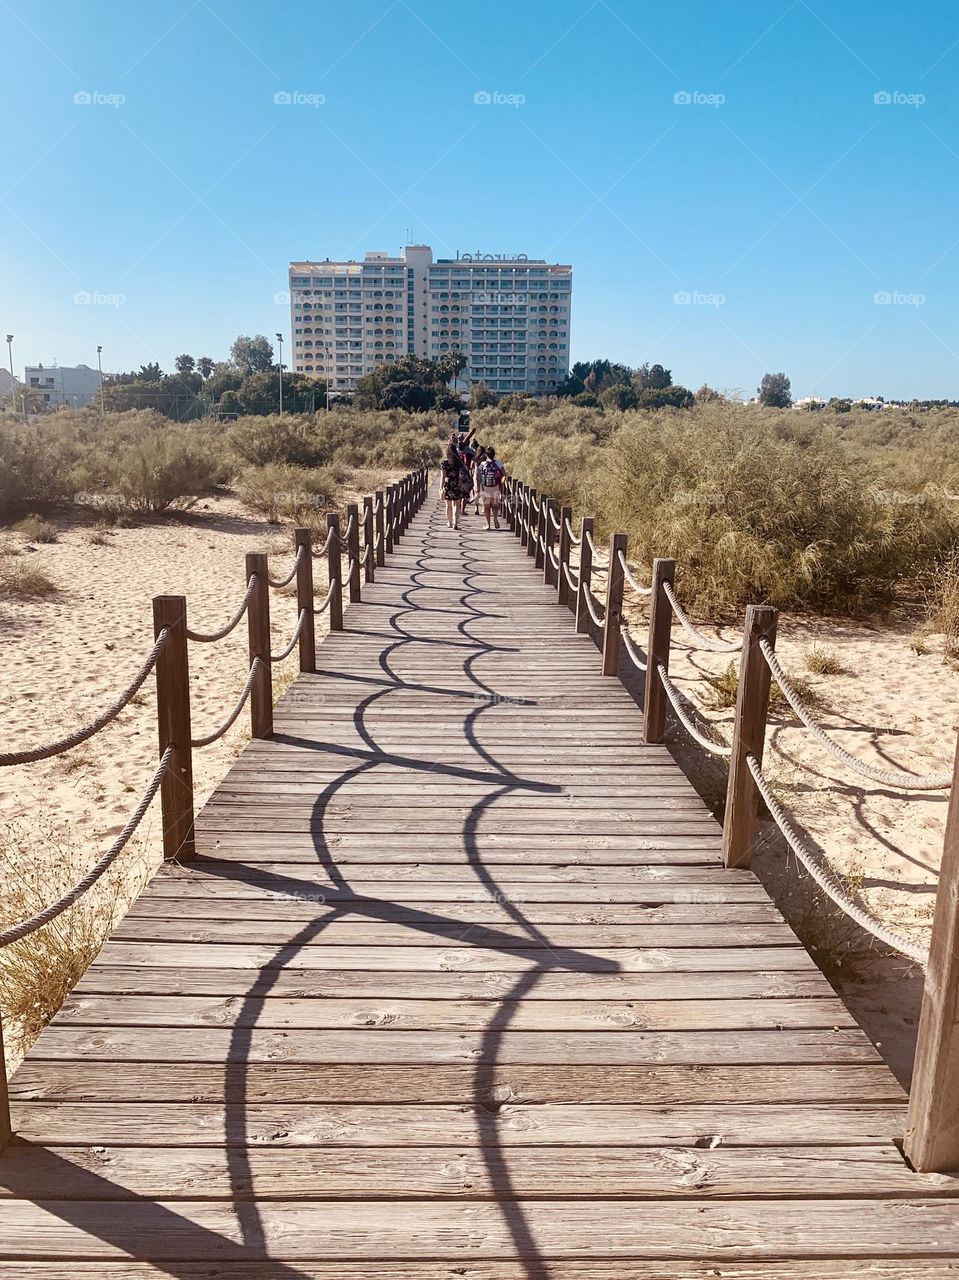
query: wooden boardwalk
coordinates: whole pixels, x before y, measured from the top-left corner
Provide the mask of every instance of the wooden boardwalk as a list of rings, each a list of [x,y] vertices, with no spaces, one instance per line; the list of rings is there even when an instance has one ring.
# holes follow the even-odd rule
[[[274,738],[250,743],[199,818],[197,860],[161,869],[10,1083],[16,1137],[0,1164],[0,1276],[47,1280],[139,1280],[147,1276],[332,1280],[628,1280],[959,1276],[959,1217],[955,1178],[912,1173],[899,1152],[906,1108],[902,1091],[750,872],[720,866],[720,830],[664,746],[643,746],[638,709],[618,679],[601,677],[594,641],[577,633],[512,536],[466,516],[462,533],[449,532],[430,498],[373,584],[318,650],[317,673],[299,675],[277,708]]]

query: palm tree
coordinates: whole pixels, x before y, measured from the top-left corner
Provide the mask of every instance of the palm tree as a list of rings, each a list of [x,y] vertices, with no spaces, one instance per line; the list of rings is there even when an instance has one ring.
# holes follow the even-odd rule
[[[201,356],[196,363],[196,370],[204,380],[208,379],[214,371],[215,363],[209,356]]]

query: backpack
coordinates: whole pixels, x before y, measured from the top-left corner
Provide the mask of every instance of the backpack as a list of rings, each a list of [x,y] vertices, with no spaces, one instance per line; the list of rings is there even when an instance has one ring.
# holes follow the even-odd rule
[[[502,482],[503,470],[497,461],[493,459],[488,459],[483,461],[480,467],[480,481],[483,488],[494,488],[499,486]]]

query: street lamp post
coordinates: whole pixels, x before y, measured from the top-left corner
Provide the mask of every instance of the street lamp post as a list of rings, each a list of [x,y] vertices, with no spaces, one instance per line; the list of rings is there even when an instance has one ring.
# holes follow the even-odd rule
[[[279,348],[279,413],[282,417],[283,411],[282,362],[282,346],[283,338],[281,333],[277,332],[276,337]]]
[[[326,412],[329,413],[330,409],[330,398],[332,375],[332,363],[333,359],[332,346],[327,343],[325,347],[326,353]]]
[[[8,346],[9,368],[12,382],[11,391],[13,412],[15,412],[16,408],[16,379],[14,373],[14,369],[12,351],[13,334],[6,334],[6,341]]]
[[[104,404],[103,379],[101,354],[102,352],[102,346],[98,344],[97,348],[99,379],[99,393],[101,416],[103,416],[105,411]]]

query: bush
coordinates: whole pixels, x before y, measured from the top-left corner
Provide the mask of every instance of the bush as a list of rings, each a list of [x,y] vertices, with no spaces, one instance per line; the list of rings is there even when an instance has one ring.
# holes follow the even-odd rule
[[[240,498],[249,506],[265,515],[270,522],[278,523],[283,519],[305,521],[306,517],[334,507],[341,475],[332,468],[309,469],[282,464],[273,464],[250,468],[241,475],[237,487]]]
[[[59,594],[59,588],[40,565],[35,563],[35,557],[19,558],[4,556],[0,558],[0,597],[19,599],[43,598]]]
[[[58,541],[59,531],[55,524],[34,513],[22,519],[14,526],[15,530],[23,535],[29,542],[50,544]]]
[[[259,467],[277,463],[305,467],[317,466],[328,460],[329,451],[317,433],[315,420],[310,417],[287,415],[274,415],[241,419],[233,427],[229,436],[234,449],[243,463]]]
[[[165,422],[162,429],[147,431],[137,438],[110,442],[90,453],[75,471],[76,486],[103,497],[109,505],[138,512],[156,512],[186,505],[228,478],[229,471],[216,440],[210,435],[194,428],[177,427]]]

